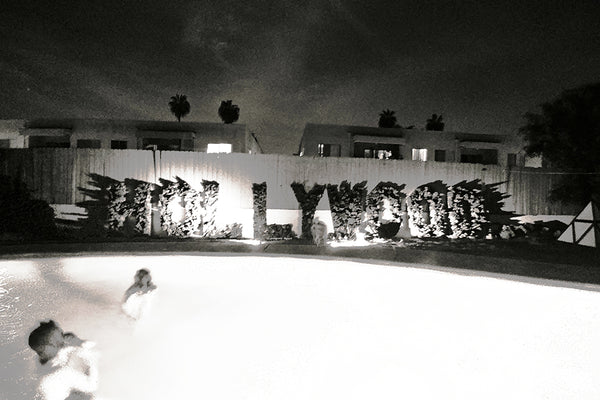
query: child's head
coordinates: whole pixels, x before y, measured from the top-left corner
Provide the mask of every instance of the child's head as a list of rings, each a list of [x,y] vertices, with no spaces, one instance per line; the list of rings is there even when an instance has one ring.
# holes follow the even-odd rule
[[[151,281],[151,277],[150,272],[146,269],[139,269],[136,273],[134,278],[135,282],[144,285],[149,285]]]
[[[60,329],[52,319],[47,322],[41,322],[39,327],[33,330],[30,335],[28,342],[30,347],[38,354],[41,364],[44,364],[55,356],[61,348],[65,346],[64,334],[61,328]]]

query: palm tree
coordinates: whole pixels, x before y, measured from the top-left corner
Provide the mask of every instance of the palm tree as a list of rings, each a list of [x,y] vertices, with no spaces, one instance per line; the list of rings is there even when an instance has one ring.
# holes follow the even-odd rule
[[[177,94],[174,96],[172,96],[169,105],[171,113],[173,113],[180,123],[182,117],[185,117],[190,111],[190,104],[187,99],[187,95],[181,95]]]
[[[443,121],[442,123],[442,115],[432,114],[431,118],[427,119],[426,126],[426,130],[441,131],[443,131],[445,125]]]
[[[222,101],[220,106],[218,110],[218,113],[220,117],[225,124],[230,124],[237,121],[239,118],[240,110],[237,105],[232,104],[232,100],[228,100],[226,101]]]
[[[379,114],[380,118],[379,119],[378,126],[381,128],[392,128],[396,127],[397,123],[396,125],[397,120],[395,116],[395,112],[391,110],[387,109],[386,109]]]

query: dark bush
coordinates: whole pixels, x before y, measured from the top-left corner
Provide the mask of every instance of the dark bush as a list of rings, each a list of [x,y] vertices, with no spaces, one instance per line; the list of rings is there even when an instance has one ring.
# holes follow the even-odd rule
[[[367,195],[366,184],[366,180],[353,186],[348,181],[344,181],[339,185],[327,184],[327,191],[330,203],[330,207],[333,223],[334,235],[337,240],[355,240],[357,231],[364,216]]]
[[[293,191],[302,211],[302,221],[301,236],[302,238],[312,240],[311,228],[313,221],[315,212],[319,202],[325,190],[325,185],[318,184],[314,184],[312,188],[307,192],[304,183],[293,182],[291,185]]]
[[[223,228],[215,231],[212,235],[212,238],[219,239],[240,239],[243,237],[242,232],[243,228],[241,224],[237,223],[230,224],[232,225],[227,225]]]
[[[267,240],[278,240],[293,239],[295,236],[292,230],[292,224],[267,224],[265,230],[263,237]]]
[[[252,184],[253,198],[254,238],[257,239],[263,239],[263,236],[266,230],[267,196],[267,185],[265,181],[261,183],[256,183]]]
[[[367,232],[366,239],[374,239],[379,237],[383,238],[382,234],[387,235],[387,229],[390,227],[382,228],[383,221],[381,219],[381,215],[384,210],[385,200],[388,200],[393,220],[387,222],[398,222],[398,228],[402,219],[402,205],[406,196],[402,191],[406,185],[401,185],[391,182],[379,182],[372,191],[368,193],[366,201],[366,216]],[[396,230],[392,236],[398,231]]]
[[[378,228],[378,236],[383,239],[391,239],[397,234],[401,224],[397,222],[388,222],[390,223],[385,223],[381,224]]]
[[[47,202],[31,198],[31,194],[24,183],[18,179],[6,176],[0,176],[0,234],[16,235],[17,237],[25,239],[45,239],[55,237],[57,231],[54,216],[54,211]]]

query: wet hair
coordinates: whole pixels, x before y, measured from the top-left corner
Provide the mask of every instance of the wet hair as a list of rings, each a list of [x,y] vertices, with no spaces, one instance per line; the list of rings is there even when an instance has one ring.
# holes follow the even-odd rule
[[[61,331],[61,330],[52,319],[47,322],[40,322],[40,326],[35,329],[30,333],[28,341],[29,347],[33,349],[38,355],[40,359],[41,364],[45,364],[52,357],[48,357],[44,350],[44,346],[51,345],[50,338],[53,332],[57,330]]]
[[[148,269],[142,268],[142,269],[137,270],[134,278],[136,282],[139,282],[145,276],[149,276],[150,278],[150,273]]]

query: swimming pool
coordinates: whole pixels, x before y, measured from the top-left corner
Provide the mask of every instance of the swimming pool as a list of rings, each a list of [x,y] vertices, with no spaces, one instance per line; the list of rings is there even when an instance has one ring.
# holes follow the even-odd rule
[[[541,285],[489,276],[465,275],[400,263],[377,264],[345,259],[201,253],[194,254],[78,256],[0,260],[0,359],[0,386],[7,399],[30,399],[35,386],[35,354],[27,346],[27,336],[40,320],[55,319],[64,329],[96,343],[101,356],[99,397],[103,399],[355,399],[496,399],[519,398],[572,399],[597,398],[600,393],[600,347],[597,340],[600,329],[600,294],[594,286],[569,287]],[[119,303],[137,268],[149,268],[158,287],[152,307],[145,319],[136,323],[122,315]]]

